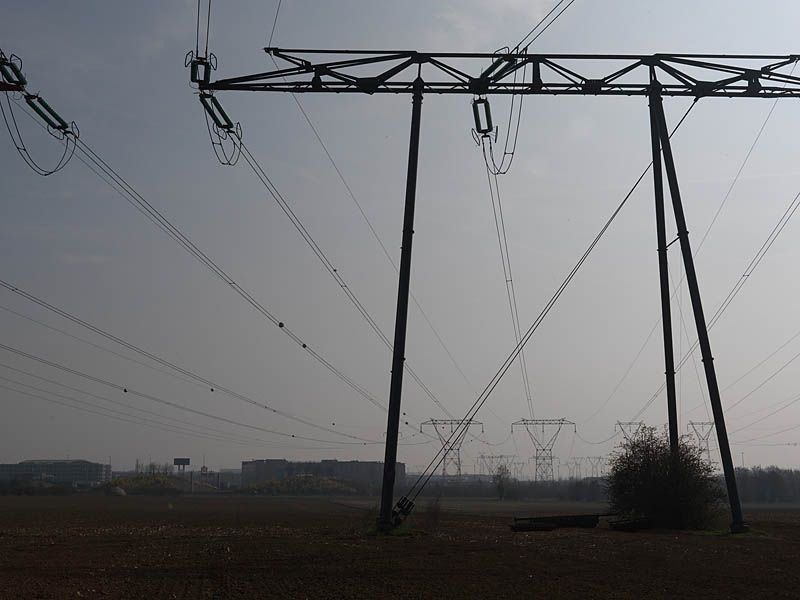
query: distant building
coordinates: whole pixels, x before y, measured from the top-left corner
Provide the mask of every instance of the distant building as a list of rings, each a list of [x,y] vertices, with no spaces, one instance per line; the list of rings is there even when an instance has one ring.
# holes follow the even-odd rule
[[[365,485],[375,485],[381,482],[383,474],[383,463],[375,461],[350,461],[324,460],[320,462],[291,462],[284,459],[263,459],[242,462],[241,477],[242,486],[246,487],[299,475],[306,475],[323,476]],[[396,478],[398,482],[405,480],[405,465],[397,462],[396,469]]]
[[[242,486],[245,487],[279,479],[283,479],[290,476],[290,463],[284,459],[264,459],[260,460],[242,461],[241,476]]]
[[[229,489],[241,487],[242,477],[242,473],[240,469],[220,469],[219,474],[219,487],[222,489]]]
[[[0,464],[0,482],[29,481],[37,480],[58,484],[77,486],[94,486],[110,481],[111,477],[111,465],[96,463],[85,460],[68,460],[28,460],[13,464]]]

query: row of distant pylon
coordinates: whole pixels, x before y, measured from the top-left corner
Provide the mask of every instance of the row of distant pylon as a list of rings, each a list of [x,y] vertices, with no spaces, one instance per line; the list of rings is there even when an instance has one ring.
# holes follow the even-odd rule
[[[503,465],[507,468],[510,475],[517,479],[525,479],[525,469],[532,461],[537,467],[534,472],[534,480],[545,481],[561,479],[561,460],[557,457],[552,458],[553,469],[551,477],[548,470],[542,469],[543,460],[532,457],[526,461],[522,460],[516,455],[490,455],[480,454],[476,463],[476,473],[480,475],[495,475]],[[606,456],[589,456],[587,457],[573,457],[567,460],[563,465],[568,470],[568,479],[582,479],[584,475],[582,470],[585,465],[589,467],[589,477],[601,477],[605,474]],[[548,476],[542,476],[542,472],[547,472]]]
[[[687,424],[687,428],[691,433],[695,443],[699,448],[708,463],[712,464],[710,445],[710,438],[714,431],[715,425],[713,421],[708,421],[704,422],[698,421],[691,421]],[[640,429],[645,426],[644,422],[640,421],[634,422],[617,422],[616,427],[627,440],[639,433]]]
[[[534,446],[534,456],[527,462],[514,455],[479,455],[477,469],[480,474],[494,475],[500,466],[505,467],[511,475],[518,479],[523,479],[525,467],[532,460],[534,464],[534,481],[553,481],[560,478],[560,460],[553,455],[553,449],[563,426],[571,425],[576,429],[575,423],[564,418],[554,419],[522,419],[513,423],[511,427],[512,435],[515,426],[524,426]],[[483,423],[475,420],[441,419],[430,419],[421,424],[420,431],[427,427],[434,430],[443,448],[442,477],[462,477],[461,447],[467,435],[476,436],[472,432],[479,427],[480,433],[484,432]],[[568,470],[570,479],[582,479],[583,467],[588,466],[592,477],[604,476],[606,459],[602,456],[571,457],[564,464]],[[707,461],[711,464],[710,438],[714,428],[714,422],[692,422],[687,425]],[[627,439],[636,436],[645,424],[641,421],[622,422],[618,421],[614,427]]]

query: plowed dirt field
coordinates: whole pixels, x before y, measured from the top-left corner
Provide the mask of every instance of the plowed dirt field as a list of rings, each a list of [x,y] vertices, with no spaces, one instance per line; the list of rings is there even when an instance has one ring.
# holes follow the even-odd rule
[[[742,535],[659,532],[621,533],[602,528],[590,530],[565,529],[548,532],[512,533],[509,529],[510,516],[600,511],[602,507],[582,505],[503,503],[492,501],[443,502],[440,512],[421,506],[403,535],[377,536],[367,533],[374,519],[372,500],[244,497],[111,497],[107,496],[0,497],[0,598],[251,598],[800,598],[800,509],[749,509],[746,516],[755,531]]]

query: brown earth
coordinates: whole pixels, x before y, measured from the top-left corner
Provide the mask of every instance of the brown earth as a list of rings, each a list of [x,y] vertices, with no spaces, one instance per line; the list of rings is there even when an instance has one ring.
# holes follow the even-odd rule
[[[0,497],[0,598],[614,598],[800,598],[800,509],[751,509],[746,513],[754,531],[741,535],[659,532],[621,533],[602,528],[591,530],[563,529],[550,532],[512,533],[508,527],[511,514],[545,514],[601,511],[601,507],[585,505],[503,503],[489,500],[444,503],[440,511],[420,505],[405,534],[377,536],[368,533],[374,519],[371,500],[245,497],[184,497],[170,498],[73,496],[65,497]]]

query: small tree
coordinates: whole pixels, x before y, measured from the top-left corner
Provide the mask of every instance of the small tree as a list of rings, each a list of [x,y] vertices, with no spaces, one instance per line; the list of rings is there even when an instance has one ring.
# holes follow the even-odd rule
[[[510,481],[510,472],[507,466],[503,465],[499,465],[492,477],[492,481],[496,488],[499,500],[503,500],[506,494],[508,484]]]
[[[638,433],[620,444],[610,458],[610,470],[607,482],[607,491],[612,510],[620,515],[647,518],[657,527],[698,529],[709,527],[717,517],[724,494],[714,473],[713,466],[706,461],[700,449],[690,443],[686,436],[679,440],[677,456],[672,456],[667,433],[658,434],[654,427],[641,427]]]

